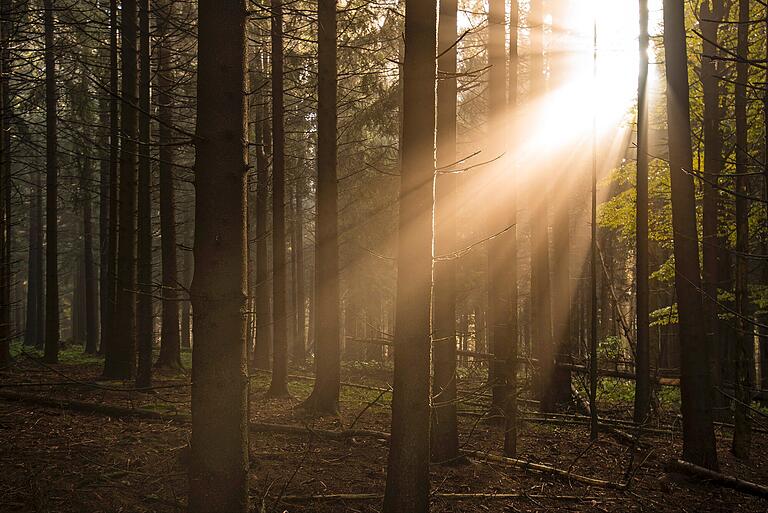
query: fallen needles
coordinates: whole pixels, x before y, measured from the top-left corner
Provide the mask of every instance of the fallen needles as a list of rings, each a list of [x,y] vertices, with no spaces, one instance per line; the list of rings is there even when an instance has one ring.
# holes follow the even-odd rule
[[[607,497],[564,495],[551,495],[516,493],[499,493],[489,492],[487,493],[435,493],[431,494],[431,498],[435,499],[454,500],[466,500],[483,499],[487,500],[496,499],[527,499],[546,500],[569,501],[598,501],[613,500],[613,498]],[[311,495],[297,495],[283,496],[281,500],[285,502],[304,502],[327,501],[356,501],[379,500],[383,499],[384,494],[362,493],[357,494],[333,494]]]

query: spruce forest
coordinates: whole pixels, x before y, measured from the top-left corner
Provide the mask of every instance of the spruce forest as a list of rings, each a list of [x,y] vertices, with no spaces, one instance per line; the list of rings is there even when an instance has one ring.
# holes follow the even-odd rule
[[[754,0],[0,0],[0,512],[375,513],[581,511],[588,512],[759,512],[768,510],[768,2]]]

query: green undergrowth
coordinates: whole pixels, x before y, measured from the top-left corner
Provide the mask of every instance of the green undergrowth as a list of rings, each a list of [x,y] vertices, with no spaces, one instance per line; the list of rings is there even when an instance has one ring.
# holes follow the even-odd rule
[[[101,364],[104,359],[100,356],[85,353],[83,347],[79,345],[65,345],[59,349],[59,363],[69,365]],[[12,341],[10,347],[12,358],[22,358],[27,355],[34,358],[43,358],[43,350],[33,346],[25,346],[22,341]]]

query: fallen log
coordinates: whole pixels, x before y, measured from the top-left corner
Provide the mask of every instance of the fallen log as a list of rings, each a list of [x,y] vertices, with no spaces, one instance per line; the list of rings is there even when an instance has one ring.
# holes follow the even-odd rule
[[[479,451],[475,451],[463,450],[462,453],[469,457],[498,463],[519,468],[557,476],[589,485],[622,490],[626,488],[626,484],[598,479],[573,473],[569,471],[546,465],[535,463],[525,460],[516,459],[499,456]]]
[[[139,408],[129,408],[83,401],[59,399],[8,391],[0,391],[0,398],[13,401],[18,401],[47,407],[99,414],[117,417],[128,417],[184,424],[189,424],[191,420],[191,415],[183,413],[164,413],[152,410]],[[379,439],[389,439],[389,433],[356,429],[339,431],[312,428],[308,426],[299,426],[251,422],[248,428],[253,432],[270,432],[288,434],[311,434],[323,438],[339,440],[355,437],[363,437]]]
[[[722,474],[678,459],[668,461],[665,470],[669,473],[676,473],[685,475],[709,482],[711,484],[732,489],[747,494],[759,497],[764,499],[768,499],[768,487]]]
[[[516,493],[434,493],[429,496],[434,499],[457,500],[468,500],[483,499],[487,500],[500,499],[523,499],[546,500],[569,501],[580,501],[613,500],[614,498],[608,497],[565,495],[551,495]],[[384,494],[365,493],[351,494],[294,495],[288,495],[280,497],[273,497],[273,500],[279,500],[287,502],[344,501],[354,501],[383,500]]]

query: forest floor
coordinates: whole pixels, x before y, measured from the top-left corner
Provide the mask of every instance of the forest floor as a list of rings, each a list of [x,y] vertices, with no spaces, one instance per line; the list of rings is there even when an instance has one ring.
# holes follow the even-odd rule
[[[189,412],[189,375],[183,372],[157,371],[153,393],[117,390],[131,388],[132,384],[100,380],[101,360],[81,354],[79,347],[63,352],[61,364],[45,367],[32,352],[15,346],[16,360],[11,370],[0,375],[0,512],[183,512],[186,504],[189,425],[170,416]],[[676,390],[663,390],[658,418],[647,426],[654,431],[641,434],[639,449],[614,432],[602,433],[597,443],[590,443],[587,425],[571,411],[546,422],[529,407],[519,431],[518,458],[614,483],[630,482],[628,487],[594,486],[573,479],[483,460],[482,453],[501,455],[502,428],[482,419],[487,399],[481,371],[464,368],[459,388],[467,402],[460,405],[460,442],[465,450],[477,451],[464,465],[432,465],[433,512],[532,511],[615,511],[762,512],[768,510],[768,501],[664,472],[665,463],[680,455],[681,447]],[[344,363],[341,410],[339,417],[310,418],[294,407],[311,392],[311,367],[293,366],[290,384],[292,399],[268,400],[263,397],[269,383],[268,373],[257,373],[251,380],[251,422],[297,426],[296,433],[260,431],[250,434],[251,498],[255,512],[373,512],[381,510],[387,455],[386,438],[368,435],[340,439],[323,435],[319,430],[355,429],[382,432],[389,431],[391,394],[379,390],[391,382],[391,368],[383,363]],[[718,425],[716,432],[722,473],[764,485],[768,484],[768,431],[754,433],[751,461],[737,461],[729,452],[732,429]],[[168,414],[167,420],[81,411],[11,397],[15,392],[29,396],[138,408]],[[604,380],[601,390],[601,417],[629,421],[631,398],[622,382]],[[333,494],[367,494],[356,498],[332,498]],[[620,427],[620,432],[631,433],[631,427]]]

